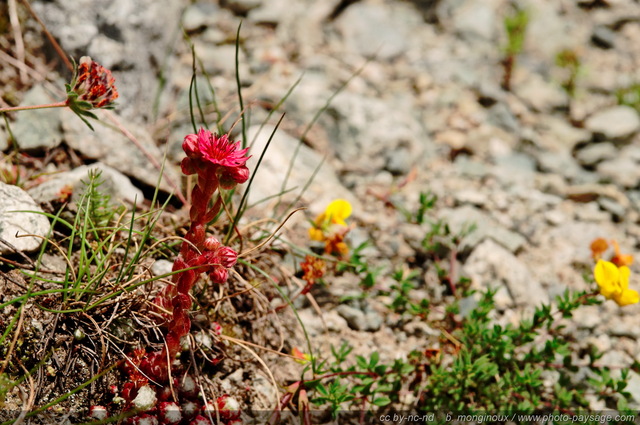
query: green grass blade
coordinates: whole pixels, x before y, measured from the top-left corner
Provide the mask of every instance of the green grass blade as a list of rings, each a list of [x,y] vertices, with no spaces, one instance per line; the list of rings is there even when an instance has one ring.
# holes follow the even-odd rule
[[[240,76],[239,66],[240,32],[242,24],[242,21],[240,21],[237,31],[236,35],[235,52],[235,76],[237,88],[241,118],[242,132],[242,146],[244,149],[247,145],[247,138],[246,129],[247,125],[244,112],[244,106]]]

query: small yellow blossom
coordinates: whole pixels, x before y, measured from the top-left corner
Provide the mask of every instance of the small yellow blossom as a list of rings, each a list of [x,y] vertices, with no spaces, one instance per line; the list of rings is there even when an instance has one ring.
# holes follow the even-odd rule
[[[311,240],[320,241],[324,241],[325,239],[324,233],[323,233],[322,229],[315,227],[311,227],[309,230],[309,236]]]
[[[347,225],[345,219],[349,217],[352,212],[352,208],[351,204],[347,201],[343,199],[336,199],[329,204],[326,209],[324,213],[326,219],[330,221],[330,223],[345,226]]]
[[[640,302],[640,296],[636,290],[629,289],[630,268],[623,266],[618,267],[614,263],[602,260],[599,260],[594,268],[594,276],[596,281],[599,286],[601,294],[608,299],[612,299],[620,306],[624,306]]]
[[[350,203],[343,199],[336,199],[330,203],[322,214],[318,215],[312,223],[312,227],[309,230],[309,236],[311,240],[323,242],[330,242],[334,240],[336,235],[341,235],[343,238],[348,229],[347,224],[345,220],[352,214],[352,207]],[[344,251],[344,248],[338,251]]]

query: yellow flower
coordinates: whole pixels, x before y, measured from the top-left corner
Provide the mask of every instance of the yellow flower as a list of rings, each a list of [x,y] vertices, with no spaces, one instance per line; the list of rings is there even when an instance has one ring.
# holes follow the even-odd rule
[[[318,241],[325,241],[332,232],[331,226],[341,226],[346,228],[347,224],[344,220],[352,214],[352,207],[350,203],[343,199],[336,199],[329,204],[323,213],[317,216],[309,230],[309,235],[310,239]]]
[[[620,306],[624,306],[640,302],[640,296],[636,290],[629,289],[629,285],[630,269],[625,266],[617,267],[614,263],[602,260],[599,260],[594,269],[594,276],[596,281],[599,286],[601,294],[608,299],[612,299]]]
[[[320,241],[324,241],[325,239],[324,235],[322,230],[316,227],[311,227],[309,230],[309,236],[311,240]]]
[[[345,219],[349,217],[352,212],[352,208],[351,204],[347,201],[343,199],[336,199],[329,204],[326,209],[324,213],[325,216],[328,221],[333,224],[337,224],[343,226],[347,226]]]

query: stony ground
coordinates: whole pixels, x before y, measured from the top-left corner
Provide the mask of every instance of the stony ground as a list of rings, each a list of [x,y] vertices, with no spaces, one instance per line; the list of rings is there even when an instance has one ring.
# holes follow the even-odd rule
[[[306,135],[287,185],[297,189],[284,197],[292,201],[322,160],[322,167],[297,204],[310,209],[293,217],[282,233],[286,239],[305,246],[308,223],[332,198],[344,197],[354,204],[353,247],[368,239],[374,244],[365,251],[368,262],[387,271],[415,261],[420,242],[430,225],[409,224],[395,205],[415,212],[421,192],[432,191],[439,199],[432,217],[445,219],[456,232],[471,222],[478,227],[460,245],[461,275],[470,276],[475,287],[498,286],[498,306],[504,322],[512,322],[567,289],[586,289],[583,274],[593,266],[588,245],[598,237],[617,240],[623,252],[635,254],[640,247],[640,118],[638,110],[618,103],[621,91],[627,94],[626,101],[640,106],[640,4],[633,0],[519,1],[530,17],[522,52],[518,55],[509,90],[502,88],[504,47],[508,44],[503,21],[514,9],[504,0],[355,0],[246,0],[171,2],[115,0],[105,7],[89,0],[71,2],[57,0],[32,4],[64,49],[76,58],[87,54],[114,72],[121,95],[115,115],[159,161],[167,150],[169,161],[165,174],[179,182],[180,142],[191,130],[187,92],[192,74],[191,42],[209,80],[228,129],[238,115],[235,74],[235,39],[240,22],[240,74],[255,162],[281,110],[287,113],[262,164],[250,199],[254,202],[279,192],[299,136]],[[150,194],[158,173],[144,154],[119,132],[105,127],[93,133],[67,111],[50,110],[17,114],[11,128],[21,148],[37,157],[62,145],[77,156],[47,163],[47,173],[76,167],[84,163],[99,163],[108,171],[115,196],[128,201]],[[377,349],[388,360],[414,349],[428,349],[434,331],[416,319],[406,323],[386,309],[383,298],[337,305],[340,297],[360,292],[356,278],[330,282],[322,319],[310,305],[299,311],[311,335],[327,345],[349,339],[363,355]],[[600,362],[619,368],[640,359],[639,306],[621,308],[609,302],[580,309],[572,327],[579,340],[607,352]],[[66,79],[49,72],[43,82],[43,67],[56,63],[53,55],[28,59],[34,69],[27,84],[14,86],[14,96],[35,104],[60,97],[50,89]],[[59,188],[84,176],[78,169],[28,189],[37,202],[48,202]],[[561,51],[574,53],[580,64],[571,97],[564,88],[570,73],[556,62]],[[432,270],[423,270],[420,287],[412,297],[443,297],[444,288],[433,287]],[[35,22],[25,19],[25,42],[49,51]],[[253,382],[263,398],[261,406],[273,405],[273,393],[268,379]],[[290,96],[264,129],[259,124],[300,78]],[[213,100],[203,72],[197,80],[201,102]],[[640,377],[632,373],[629,389],[640,404]],[[329,106],[306,134],[305,127],[330,100]],[[17,76],[17,71],[5,64],[5,81]],[[262,205],[250,213],[257,219],[266,211]],[[7,153],[6,134],[0,134],[0,145]],[[212,121],[217,115],[209,103],[206,112]],[[232,383],[243,373],[237,371],[226,379]],[[380,289],[391,284],[384,277],[377,284]],[[171,191],[170,181],[164,180],[162,190]],[[240,123],[233,132],[241,138]]]

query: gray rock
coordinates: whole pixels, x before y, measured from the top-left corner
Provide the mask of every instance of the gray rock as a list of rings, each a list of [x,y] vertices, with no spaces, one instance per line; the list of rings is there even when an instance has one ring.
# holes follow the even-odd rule
[[[532,272],[526,265],[510,252],[493,241],[487,239],[475,248],[465,264],[464,269],[473,280],[486,288],[496,284],[505,285],[514,301],[518,305],[538,306],[549,301],[545,290]]]
[[[588,118],[585,123],[585,128],[598,137],[608,140],[622,140],[628,138],[640,129],[640,118],[636,110],[629,106],[624,105],[616,106],[597,112]]]
[[[158,276],[166,274],[171,272],[173,267],[173,262],[163,259],[158,259],[151,265],[151,270],[154,276]]]
[[[219,12],[219,8],[216,4],[207,2],[198,2],[188,6],[185,10],[182,17],[182,27],[189,33],[210,26],[215,25],[217,13]]]
[[[574,321],[580,328],[593,329],[602,323],[602,320],[600,308],[597,306],[584,306],[574,311]]]
[[[132,141],[120,132],[109,127],[104,127],[97,124],[93,124],[96,131],[91,131],[76,115],[64,116],[62,124],[64,131],[66,144],[87,158],[96,159],[128,176],[132,177],[153,188],[157,185],[160,172],[140,149],[134,145]],[[155,158],[158,164],[162,163],[163,154],[153,141],[150,134],[141,126],[122,120],[121,124],[131,132],[146,151]],[[172,165],[165,163],[163,173],[170,178],[177,184],[180,180],[179,174]],[[166,192],[173,192],[174,190],[165,177],[160,184],[160,189]]]
[[[598,364],[609,367],[618,368],[623,368],[631,366],[632,360],[629,355],[622,351],[612,349],[603,354],[603,356],[598,360]],[[625,389],[630,392],[628,387]],[[640,396],[639,394],[635,396]],[[632,377],[629,378],[632,380]]]
[[[615,220],[619,220],[625,217],[627,211],[625,207],[611,198],[603,197],[599,197],[598,202],[599,206],[606,211],[610,212]]]
[[[615,47],[616,37],[616,32],[606,26],[602,25],[598,25],[594,27],[591,37],[591,41],[597,46],[605,49],[609,49]]]
[[[114,69],[116,66],[121,68],[127,66],[127,62],[129,59],[127,56],[127,51],[123,49],[121,43],[103,34],[99,34],[92,39],[90,44],[87,49],[88,54],[96,61],[108,69]],[[122,91],[122,87],[126,84],[126,79],[118,78],[118,74],[116,74],[116,87]],[[122,99],[119,99],[119,103],[121,103]]]
[[[633,371],[629,371],[627,382],[627,386],[624,391],[630,392],[633,402],[635,402],[636,406],[640,404],[640,375]]]
[[[488,118],[489,122],[507,131],[518,134],[521,130],[520,124],[518,120],[513,113],[505,103],[497,103],[488,109]]]
[[[622,320],[616,320],[616,325],[610,328],[607,332],[611,335],[621,337],[627,337],[633,339],[635,342],[640,336],[640,329],[635,322],[632,316],[622,317]]]
[[[481,191],[472,189],[465,189],[458,191],[453,194],[454,198],[458,204],[469,204],[482,207],[487,203],[487,198],[486,194]]]
[[[278,195],[286,178],[290,163],[294,161],[285,189],[293,191],[282,195],[285,202],[290,202],[296,197],[308,183],[321,163],[322,164],[313,181],[302,194],[302,201],[311,207],[312,213],[321,212],[328,203],[337,198],[343,198],[352,203],[354,211],[358,210],[359,203],[350,191],[341,184],[334,170],[329,163],[323,161],[323,157],[305,145],[300,145],[298,140],[287,134],[282,130],[278,130],[258,170],[249,194],[249,205]],[[252,126],[247,130],[249,141],[256,140],[250,151],[252,156],[247,164],[250,170],[254,172],[259,157],[274,129],[272,125],[266,125],[258,135],[261,126]],[[299,145],[298,155],[294,160],[293,155]]]
[[[591,182],[597,178],[591,177],[587,172],[580,167],[572,156],[567,152],[551,152],[545,151],[543,152],[536,152],[535,154],[538,165],[541,171],[560,175],[571,181],[579,183]]]
[[[587,43],[588,34],[583,34],[576,26],[575,22],[567,19],[559,11],[560,7],[558,3],[554,2],[527,1],[526,4],[529,20],[525,37],[525,44],[524,51],[530,53],[536,53],[552,64],[556,54],[563,49],[569,48],[572,49],[579,48]]]
[[[609,222],[611,218],[609,214],[601,209],[597,202],[587,202],[582,208],[578,209],[575,213],[575,219],[580,221],[587,222],[591,222],[600,223]]]
[[[125,201],[132,204],[135,202],[139,204],[144,200],[144,196],[141,190],[136,188],[127,177],[116,170],[102,163],[95,163],[88,166],[82,166],[70,171],[51,175],[49,179],[32,188],[28,191],[30,195],[40,203],[52,201],[59,198],[62,190],[66,187],[72,190],[73,198],[76,202],[84,192],[86,186],[84,182],[88,182],[88,174],[90,170],[95,170],[101,172],[100,180],[103,181],[98,190],[103,194],[111,197],[111,202],[115,204]]]
[[[628,190],[630,191],[626,191],[626,193],[630,201],[631,205],[636,211],[640,211],[640,191],[634,190]]]
[[[258,409],[267,410],[267,406],[272,406],[273,400],[277,400],[279,395],[278,392],[279,388],[275,387],[271,380],[261,372],[259,372],[252,376],[251,384],[251,388],[257,397],[253,400],[257,400],[252,407],[254,409]],[[235,385],[233,388],[238,388],[239,385]]]
[[[62,111],[62,108],[54,108],[50,109],[30,110],[18,112],[15,122],[11,128],[14,137],[20,149],[28,151],[50,149],[56,147],[61,143],[62,139],[60,128],[62,114],[75,116],[69,111]],[[62,100],[61,98],[57,100],[48,94],[42,85],[36,85],[26,93],[21,106],[29,106],[47,104]]]
[[[465,155],[461,155],[456,158],[454,162],[454,166],[460,175],[467,177],[480,179],[486,176],[489,172],[489,168],[483,163],[472,159]]]
[[[319,109],[323,107],[326,102],[327,94],[331,92],[331,81],[326,73],[315,70],[310,70],[305,75],[301,82],[291,94],[287,100],[287,111],[290,116],[302,123],[307,123],[311,121]],[[270,95],[274,100],[282,97],[284,92],[278,91]]]
[[[318,316],[317,312],[310,309],[302,309],[298,311],[298,313],[301,321],[304,325],[306,330],[309,335],[314,336],[321,335],[325,329],[325,325],[322,317]],[[344,320],[339,315],[338,317],[344,322]],[[334,314],[336,313],[332,311]]]
[[[608,143],[600,143],[590,144],[576,153],[576,158],[580,163],[582,165],[588,167],[592,167],[602,162],[615,158],[619,151],[612,143]]]
[[[412,320],[404,325],[404,331],[409,335],[414,335],[418,337],[436,337],[440,335],[441,331],[431,328],[428,324],[421,320]]]
[[[223,74],[228,76],[235,75],[236,67],[235,61],[236,53],[236,46],[231,44],[223,45],[215,45],[215,44],[196,41],[195,46],[196,52],[199,58],[203,63],[205,71],[211,75]],[[244,51],[240,48],[238,52],[239,70],[241,78],[247,78],[250,74],[249,69]],[[204,85],[200,85],[205,89],[209,86]]]
[[[544,213],[545,220],[550,224],[553,225],[558,225],[566,221],[569,218],[563,212],[556,210],[551,210]]]
[[[205,43],[208,43],[218,45],[224,44],[228,40],[228,36],[226,32],[218,28],[210,27],[205,30],[198,38],[200,40]],[[198,76],[198,78],[203,78],[202,76]]]
[[[0,253],[5,254],[20,251],[30,252],[39,248],[50,230],[50,222],[41,209],[29,195],[28,193],[18,187],[0,182]],[[20,237],[28,234],[37,236]],[[3,241],[9,242],[7,246]]]
[[[468,40],[477,40],[479,38],[486,40],[492,39],[495,34],[496,24],[496,14],[490,2],[478,0],[468,0],[470,1],[461,2],[461,6],[454,11],[453,19],[452,23],[456,31]]]
[[[406,148],[400,147],[400,148],[389,151],[387,157],[385,169],[395,175],[403,175],[408,174],[411,168],[412,162],[412,157],[410,151]]]
[[[612,182],[622,187],[633,188],[637,186],[640,182],[640,168],[637,162],[626,156],[618,156],[617,158],[607,161],[601,162],[597,167],[597,171],[603,178]]]
[[[496,159],[496,164],[490,172],[495,176],[506,186],[517,184],[525,186],[529,186],[533,184],[535,172],[535,162],[530,156],[517,152],[505,156],[501,156]]]
[[[291,10],[291,0],[269,0],[263,3],[259,8],[251,10],[249,13],[249,19],[258,23],[277,24],[287,16],[287,12]]]
[[[336,155],[344,162],[359,166],[372,171],[383,168],[390,153],[402,149],[406,150],[412,161],[419,161],[423,156],[428,155],[432,146],[431,140],[417,120],[410,105],[410,99],[403,94],[396,98],[384,99],[360,95],[349,92],[342,92],[335,97],[330,109],[335,118],[335,132],[331,139]]]
[[[591,133],[581,128],[576,128],[564,119],[551,116],[545,114],[535,126],[535,142],[542,149],[554,152],[561,152],[564,154],[571,153],[578,144],[591,140]]]
[[[517,82],[514,86],[514,90],[519,97],[536,111],[543,112],[549,112],[567,105],[568,99],[567,94],[563,91],[561,87],[552,84],[546,81],[538,74],[530,73],[522,80]]]
[[[485,213],[474,207],[466,205],[455,209],[443,209],[438,215],[448,223],[453,234],[460,234],[475,224],[475,230],[469,233],[462,239],[461,250],[466,251],[472,249],[481,242],[488,238],[492,239],[504,247],[511,252],[515,252],[525,245],[526,239],[521,235],[515,232],[506,229]]]
[[[352,329],[362,331],[377,331],[380,327],[382,323],[382,318],[376,313],[370,310],[364,312],[357,308],[345,304],[341,304],[335,309],[347,322]]]
[[[65,26],[61,28],[59,33],[60,41],[63,44],[68,48],[73,50],[80,49],[86,49],[90,41],[97,35],[99,31],[95,23],[87,21],[88,22],[79,22],[74,25]]]
[[[261,6],[264,0],[223,0],[222,4],[237,14],[243,15],[247,14],[251,10]]]
[[[412,25],[417,25],[420,21],[419,16],[409,7],[400,3],[383,5],[374,3],[357,3],[348,7],[335,21],[336,27],[343,37],[343,42],[352,50],[365,57],[374,57],[380,60],[389,60],[401,55],[407,50]]]
[[[597,238],[615,239],[619,241],[623,240],[622,234],[614,225],[610,224],[610,217],[606,217],[606,221],[602,223],[584,222],[579,215],[575,220],[570,221],[563,223],[540,234],[540,238],[539,245],[547,247],[545,251],[554,253],[554,257],[552,260],[558,270],[568,267],[575,267],[575,265],[584,265],[588,267],[593,267],[593,261],[589,245]],[[582,206],[577,210],[578,214],[586,209],[594,208],[598,212],[599,210],[598,206],[594,203],[590,203]],[[603,215],[608,216],[609,215],[600,211]]]
[[[467,318],[479,305],[477,297],[472,295],[461,299],[459,302],[459,313],[463,318]]]

